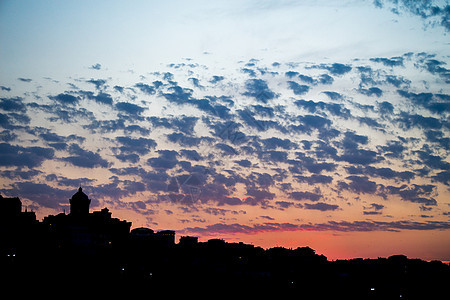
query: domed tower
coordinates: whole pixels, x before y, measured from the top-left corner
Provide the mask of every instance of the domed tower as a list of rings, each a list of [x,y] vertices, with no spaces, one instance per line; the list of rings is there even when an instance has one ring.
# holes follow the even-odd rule
[[[89,214],[89,208],[91,200],[89,199],[87,195],[83,192],[81,187],[79,187],[78,192],[74,194],[70,200],[70,214],[76,216],[84,216]]]

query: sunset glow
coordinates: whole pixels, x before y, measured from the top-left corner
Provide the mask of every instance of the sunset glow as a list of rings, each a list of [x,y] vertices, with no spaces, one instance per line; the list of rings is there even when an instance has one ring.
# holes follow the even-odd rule
[[[115,217],[132,222],[132,228],[147,227],[156,230],[175,230],[178,236],[198,236],[202,242],[212,237],[247,243],[266,248],[281,246],[292,248],[308,246],[331,259],[362,257],[375,258],[398,254],[429,260],[450,260],[450,94],[448,1],[360,1],[1,1],[0,7],[0,195],[21,198],[24,207],[35,212],[39,219],[68,210],[70,198],[80,185],[92,201],[90,209],[97,210],[107,207]]]

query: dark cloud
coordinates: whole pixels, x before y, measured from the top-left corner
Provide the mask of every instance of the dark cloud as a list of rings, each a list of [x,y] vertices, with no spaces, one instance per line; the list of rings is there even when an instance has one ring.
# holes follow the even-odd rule
[[[402,200],[411,202],[418,203],[428,206],[433,205],[437,205],[437,201],[434,198],[430,197],[436,187],[433,185],[418,185],[414,184],[410,187],[406,185],[403,185],[399,187],[391,186],[387,186],[385,189],[388,193],[400,196]]]
[[[432,176],[432,179],[435,181],[440,182],[446,185],[449,185],[450,187],[450,171],[446,170],[448,171],[443,171],[438,173],[434,176]]]
[[[137,153],[141,155],[144,155],[150,152],[150,150],[154,149],[157,145],[156,141],[152,139],[145,138],[139,137],[141,138],[131,138],[127,136],[119,136],[115,138],[117,142],[123,146],[118,147],[119,150],[123,153]]]
[[[97,63],[95,64],[91,66],[90,65],[90,69],[96,70],[100,70],[102,66],[101,65],[100,63]]]
[[[374,5],[378,8],[382,8],[385,6],[389,7],[391,11],[396,14],[401,14],[405,12],[415,15],[426,21],[433,26],[443,26],[448,32],[450,29],[450,24],[449,20],[450,14],[450,7],[447,2],[420,0],[410,1],[412,0],[374,0]]]
[[[30,180],[39,175],[43,173],[42,172],[37,170],[32,170],[24,171],[20,169],[15,169],[17,170],[6,170],[0,171],[1,176],[13,180]]]
[[[382,211],[385,206],[380,204],[372,203],[371,204],[369,207],[364,207],[363,215],[378,215],[382,214]]]
[[[263,232],[275,232],[298,231],[324,231],[347,232],[361,232],[384,231],[417,230],[444,230],[450,228],[450,222],[431,221],[423,222],[418,222],[406,220],[404,221],[380,222],[381,221],[355,221],[351,222],[345,221],[330,221],[326,223],[308,224],[276,223],[269,223],[246,225],[234,223],[230,224],[219,223],[208,225],[205,227],[189,227],[182,230],[182,233],[198,234],[203,235],[245,234],[257,234]]]
[[[259,156],[263,161],[274,162],[275,164],[279,162],[285,162],[287,161],[288,153],[282,151],[270,150],[271,151],[267,151],[259,152]]]
[[[181,146],[186,147],[190,147],[195,146],[200,144],[202,140],[202,138],[190,136],[183,133],[177,133],[175,132],[167,135],[168,140],[172,142],[177,143]]]
[[[46,160],[54,158],[54,150],[50,148],[36,147],[26,147],[16,146],[5,143],[0,143],[0,165],[2,166],[27,167],[31,169],[39,166]]]
[[[307,156],[302,152],[296,152],[298,160],[290,160],[288,161],[291,166],[289,169],[292,173],[297,174],[302,174],[305,169],[312,173],[319,174],[323,171],[334,171],[337,165],[335,163],[321,162],[317,162],[315,158]]]
[[[266,190],[247,187],[247,191],[246,195],[250,196],[244,199],[244,204],[255,206],[253,205],[265,205],[270,200],[274,199],[275,195],[275,194],[270,192]]]
[[[26,106],[23,102],[23,100],[20,96],[15,98],[0,98],[0,109],[10,112],[16,112],[25,113],[27,109],[26,110]]]
[[[324,91],[323,93],[328,96],[331,100],[342,100],[343,98],[344,97],[340,94],[336,92],[332,91]]]
[[[296,148],[296,144],[291,141],[292,140],[286,139],[281,139],[276,137],[272,137],[267,139],[262,139],[261,141],[266,149],[272,149],[281,148],[287,150],[291,149]]]
[[[90,79],[85,82],[93,84],[96,88],[96,89],[100,89],[105,86],[107,81],[103,79]]]
[[[55,96],[49,96],[49,98],[64,105],[73,105],[78,104],[80,99],[79,98],[69,94],[63,93],[62,93]]]
[[[402,142],[398,141],[388,141],[386,146],[377,146],[378,150],[382,153],[379,153],[383,155],[386,157],[396,158],[400,158],[403,157],[403,152],[407,149]]]
[[[314,210],[327,211],[333,211],[339,209],[339,206],[337,205],[328,204],[323,202],[320,202],[312,204],[306,203],[304,205],[305,210],[306,209]]]
[[[0,141],[6,142],[10,142],[16,139],[17,137],[18,136],[14,133],[7,130],[3,130],[5,131],[0,132]],[[0,116],[0,126],[2,126],[1,121],[1,113]]]
[[[434,113],[441,114],[450,112],[450,96],[442,94],[435,95],[431,93],[421,93],[417,94],[409,92],[402,90],[398,90],[398,93],[403,97],[410,100],[414,104],[420,106],[429,110]]]
[[[210,81],[210,83],[215,84],[219,82],[224,80],[226,78],[223,76],[214,75]]]
[[[300,74],[299,76],[298,74],[298,80],[299,78],[302,82],[310,84],[315,85],[317,84],[317,80],[316,80],[312,77],[305,75]]]
[[[142,83],[138,83],[134,85],[136,87],[144,93],[150,95],[152,95],[156,93],[156,90],[154,86],[151,86],[147,84]]]
[[[295,95],[302,95],[308,92],[309,90],[309,86],[307,85],[301,85],[293,81],[288,81],[288,87],[293,91]]]
[[[130,115],[139,115],[146,109],[135,104],[126,102],[119,102],[115,104],[116,109],[122,112],[126,113]]]
[[[439,76],[443,78],[446,83],[450,83],[450,70],[442,66],[446,65],[446,63],[435,59],[430,59],[425,62],[425,68],[431,73]],[[450,9],[447,9],[447,17],[450,17]],[[447,21],[447,29],[450,30],[450,22]]]
[[[334,81],[334,78],[331,76],[327,74],[323,74],[319,76],[318,82],[321,84],[331,85]]]
[[[404,58],[402,57],[394,57],[390,58],[371,58],[370,61],[381,63],[386,66],[391,67],[399,66],[403,66]]]
[[[312,68],[325,69],[329,71],[332,75],[338,76],[343,75],[351,71],[352,69],[353,68],[349,65],[347,65],[339,63],[335,63],[331,64],[322,64],[310,67]]]
[[[362,94],[369,96],[375,96],[379,98],[380,97],[383,95],[383,91],[380,88],[376,87],[372,87],[368,89],[359,89],[359,92]]]
[[[343,118],[347,118],[351,117],[350,110],[346,108],[341,104],[333,103],[326,103],[321,101],[315,102],[311,100],[305,101],[307,100],[296,100],[294,103],[297,107],[302,108],[306,110],[311,113],[319,112],[320,111],[324,111]]]
[[[237,150],[230,146],[226,144],[222,143],[218,143],[214,146],[217,148],[221,150],[224,155],[236,155],[238,154]]]
[[[396,180],[409,181],[415,177],[415,173],[410,171],[396,171],[390,168],[384,167],[385,168],[380,168],[369,166],[364,167],[358,166],[359,167],[351,166],[346,168],[349,174],[365,175],[387,179],[392,179]]]
[[[178,163],[177,156],[178,158],[178,154],[176,151],[172,150],[158,150],[159,157],[151,158],[148,159],[147,163],[151,166],[156,169],[170,169],[174,168],[177,164]]]
[[[310,185],[321,184],[327,184],[332,182],[333,178],[330,176],[324,175],[320,175],[314,174],[309,177],[305,176],[302,176],[298,175],[293,177],[299,182],[305,182]]]
[[[321,199],[323,195],[319,194],[310,192],[305,191],[307,192],[291,192],[289,195],[290,198],[296,200],[304,200],[317,201]]]
[[[252,163],[248,160],[244,159],[246,160],[239,160],[233,161],[237,164],[242,167],[248,168],[252,166]]]
[[[446,162],[442,157],[436,155],[432,155],[430,150],[425,148],[424,150],[416,151],[414,152],[418,154],[418,155],[421,160],[422,160],[423,164],[431,168],[436,169],[449,170],[450,168],[450,163]]]
[[[71,144],[68,149],[68,151],[71,156],[65,157],[60,160],[68,162],[75,166],[79,167],[88,168],[102,167],[104,168],[108,167],[109,163],[98,154],[91,151],[86,150],[82,149],[79,145],[75,144]]]
[[[382,102],[377,104],[379,113],[382,115],[392,115],[394,111],[394,107],[390,102],[384,101]]]
[[[368,143],[368,137],[356,134],[349,131],[345,133],[345,136],[342,142],[342,145],[344,149],[344,153],[340,156],[336,160],[345,161],[352,164],[370,165],[369,164],[380,161],[381,159],[377,154],[377,152],[369,150],[361,149],[359,147],[360,144],[364,145]]]
[[[20,195],[20,198],[28,199],[39,205],[43,207],[57,209],[61,209],[61,206],[66,204],[68,199],[73,193],[73,191],[68,191],[56,188],[46,184],[40,183],[36,183],[29,181],[15,182],[11,187],[7,189],[3,189],[2,192],[11,195]]]
[[[170,129],[174,129],[182,132],[188,135],[194,135],[194,128],[198,120],[198,117],[193,117],[182,115],[183,116],[169,118],[163,117],[150,117],[146,120],[150,121],[153,127],[162,127]]]
[[[287,71],[286,73],[285,71],[285,76],[289,78],[291,78],[295,77],[299,75],[299,73],[295,71]]]
[[[192,89],[184,88],[176,85],[168,88],[168,91],[172,92],[170,93],[162,93],[161,95],[165,98],[170,102],[180,105],[187,103],[191,98],[193,91]]]
[[[245,86],[245,87],[247,91],[243,93],[243,95],[255,98],[258,101],[262,103],[267,104],[268,101],[278,97],[272,90],[270,90],[265,80],[259,79],[251,79],[246,81]]]
[[[349,183],[341,181],[337,185],[342,189],[347,189],[359,194],[362,193],[368,194],[372,194],[376,193],[377,189],[377,184],[374,182],[369,180],[369,178],[365,176],[349,176],[345,179],[349,181]]]
[[[331,120],[328,119],[320,116],[312,115],[304,115],[302,116],[298,116],[298,120],[304,124],[305,128],[309,131],[316,129],[318,130],[322,130],[327,128],[332,124]]]

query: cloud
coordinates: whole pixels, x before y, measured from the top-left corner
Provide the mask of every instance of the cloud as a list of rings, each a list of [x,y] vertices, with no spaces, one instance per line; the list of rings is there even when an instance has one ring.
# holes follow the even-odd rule
[[[415,177],[415,173],[410,171],[396,171],[390,168],[384,167],[385,168],[380,168],[369,166],[364,167],[358,166],[359,167],[351,166],[347,167],[347,171],[351,174],[367,175],[387,179],[396,179],[404,181],[409,181]]]
[[[359,194],[362,193],[368,194],[372,194],[376,193],[377,189],[377,184],[374,182],[369,180],[368,177],[364,176],[349,176],[345,178],[351,183],[342,182],[344,181],[339,182],[338,186],[342,189],[347,189]]]
[[[386,207],[383,205],[374,203],[370,203],[372,204],[368,207],[364,207],[363,215],[378,215],[382,214],[382,210]]]
[[[116,109],[122,112],[126,113],[130,115],[139,115],[146,110],[146,109],[135,104],[126,102],[119,102],[115,104]]]
[[[137,153],[141,155],[144,155],[150,152],[150,150],[156,148],[157,144],[155,140],[141,137],[137,138],[131,138],[127,136],[119,136],[115,138],[117,142],[123,146],[118,147],[119,150],[123,153]]]
[[[309,90],[309,86],[305,85],[301,85],[293,81],[288,81],[288,87],[293,91],[295,95],[302,95],[308,92]]]
[[[417,94],[413,93],[403,90],[398,90],[399,95],[409,100],[414,104],[422,107],[429,110],[434,113],[441,114],[450,112],[450,96],[443,94],[437,94],[435,95],[431,93],[421,93]]]
[[[434,176],[432,176],[432,179],[435,181],[440,182],[446,185],[449,185],[450,187],[450,171],[443,171],[438,173]]]
[[[68,151],[71,156],[61,158],[62,161],[68,162],[77,167],[90,168],[102,167],[105,168],[109,166],[108,161],[104,160],[99,154],[94,152],[82,149],[79,145],[75,144],[71,144],[68,149]]]
[[[26,147],[16,146],[5,143],[0,143],[0,166],[29,167],[30,169],[41,166],[41,165],[45,160],[54,159],[54,150],[50,148],[36,147]]]
[[[55,96],[49,96],[49,98],[61,104],[66,105],[74,105],[79,103],[80,99],[81,98],[65,93],[61,93]]]
[[[407,0],[376,0],[373,2],[376,8],[382,8],[387,5],[394,14],[400,14],[406,12],[417,16],[426,21],[433,26],[441,26],[445,28],[445,30],[450,31],[450,21],[449,23],[450,10],[447,2],[420,0],[413,1]]]
[[[296,144],[290,140],[288,139],[281,139],[277,137],[270,137],[272,138],[262,139],[261,141],[266,149],[274,149],[281,148],[287,150],[289,150],[296,147]]]
[[[435,188],[435,185],[418,185],[414,184],[410,187],[406,185],[403,185],[399,187],[391,186],[387,186],[385,189],[388,193],[400,196],[402,200],[411,202],[415,203],[419,203],[428,206],[433,206],[437,205],[437,201],[434,198],[430,197]]]
[[[345,221],[330,221],[326,223],[308,224],[279,223],[273,222],[249,225],[234,223],[229,224],[219,223],[212,224],[205,227],[188,227],[180,231],[183,233],[197,234],[206,236],[217,235],[222,236],[228,234],[255,234],[267,232],[307,231],[312,231],[359,232],[386,231],[417,230],[445,230],[450,229],[450,222],[440,221],[436,221],[418,222],[406,220],[402,221],[382,222],[378,221],[355,221],[351,222]]]
[[[96,79],[90,79],[85,82],[93,84],[96,88],[97,89],[101,89],[105,86],[107,81],[103,79],[99,79],[95,80]]]
[[[316,202],[318,203],[311,204],[307,203],[303,204],[305,209],[313,210],[328,211],[333,211],[338,209],[340,207],[337,205],[333,205],[322,202]]]
[[[87,98],[87,99],[96,101],[98,103],[102,104],[111,105],[113,104],[113,100],[111,95],[107,93],[101,92],[100,92],[96,95],[94,95],[94,93],[90,91],[78,91],[78,94],[83,97]]]
[[[97,63],[95,64],[91,66],[90,65],[90,69],[96,70],[100,70],[102,66],[101,65],[100,63]]]
[[[239,153],[234,148],[230,146],[223,143],[218,143],[214,146],[217,148],[221,150],[222,150],[223,155],[227,155],[233,156],[231,155],[236,155]]]
[[[259,79],[250,79],[245,82],[245,87],[247,91],[243,93],[243,95],[255,98],[257,101],[262,103],[267,104],[268,101],[278,97],[272,90],[270,90],[265,80]]]
[[[71,191],[62,190],[43,183],[36,183],[29,181],[25,181],[23,182],[17,182],[12,185],[11,188],[3,189],[2,192],[7,194],[17,196],[18,194],[22,198],[28,199],[41,206],[49,208],[60,209],[62,205],[66,204],[67,200],[71,195]]]
[[[296,100],[294,103],[297,107],[302,108],[306,110],[311,113],[315,113],[321,111],[325,111],[337,116],[347,119],[351,116],[350,110],[344,107],[343,105],[335,103],[326,103],[322,101],[315,102],[311,100],[305,101],[307,100]],[[323,92],[326,93],[333,93],[331,92]],[[338,95],[340,94],[335,93]]]
[[[353,68],[349,65],[338,63],[335,63],[331,64],[324,64],[316,65],[309,68],[327,69],[332,75],[339,76],[343,75],[351,71],[352,69]]]
[[[376,87],[372,87],[368,89],[359,89],[358,91],[362,94],[369,96],[375,96],[379,98],[380,97],[383,95],[383,91],[380,88]]]
[[[289,195],[290,198],[296,200],[304,200],[317,201],[321,199],[322,197],[322,195],[305,191],[307,192],[291,192]]]
[[[394,57],[390,58],[371,58],[370,61],[381,63],[386,66],[391,67],[399,66],[403,66],[404,58],[402,57]]]
[[[25,113],[27,109],[26,110],[26,106],[23,102],[23,98],[19,97],[14,97],[16,98],[0,98],[0,109],[10,112],[16,112]]]
[[[142,91],[144,93],[148,95],[154,95],[156,91],[155,87],[147,84],[141,83],[136,83],[135,86],[136,87]]]
[[[310,185],[321,184],[327,184],[331,183],[333,179],[331,176],[323,175],[318,175],[314,174],[309,177],[305,176],[294,176],[295,179],[299,182],[305,182]]]
[[[224,80],[226,78],[223,76],[214,75],[213,77],[212,75],[212,79],[209,82],[213,84],[215,84],[219,82]]]
[[[156,169],[171,169],[175,167],[178,162],[177,157],[178,157],[178,153],[176,151],[172,150],[158,150],[159,157],[151,158],[148,159],[147,162],[149,165]]]
[[[170,93],[162,93],[160,94],[170,102],[180,105],[187,103],[190,99],[192,95],[193,91],[192,89],[184,88],[176,85],[168,88],[168,91],[172,92]]]

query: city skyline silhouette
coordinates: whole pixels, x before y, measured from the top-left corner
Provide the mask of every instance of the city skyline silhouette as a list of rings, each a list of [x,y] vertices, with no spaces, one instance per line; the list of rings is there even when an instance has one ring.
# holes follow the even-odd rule
[[[0,267],[7,278],[2,282],[6,289],[29,283],[37,288],[39,284],[50,283],[56,287],[67,282],[91,293],[126,293],[131,287],[140,286],[155,292],[162,292],[174,286],[178,287],[183,295],[191,295],[193,286],[202,289],[204,294],[225,290],[227,295],[273,295],[313,297],[323,299],[333,296],[344,296],[348,299],[420,299],[442,295],[450,275],[450,265],[437,261],[428,262],[418,259],[409,259],[400,253],[387,258],[369,259],[358,258],[347,260],[330,261],[307,246],[290,249],[279,247],[265,249],[250,244],[226,242],[219,237],[200,243],[198,237],[183,236],[175,244],[175,231],[163,230],[155,232],[151,229],[141,227],[130,230],[132,223],[114,218],[107,208],[91,212],[89,208],[91,201],[80,186],[78,190],[70,199],[70,213],[46,216],[41,223],[33,212],[23,211],[20,199],[0,197],[0,231],[2,239],[0,250]],[[95,281],[98,286],[86,285],[88,281]]]

